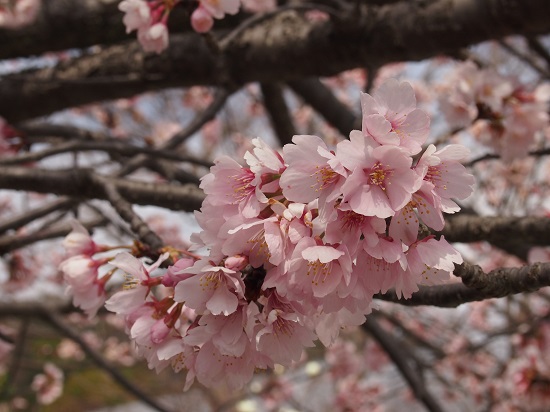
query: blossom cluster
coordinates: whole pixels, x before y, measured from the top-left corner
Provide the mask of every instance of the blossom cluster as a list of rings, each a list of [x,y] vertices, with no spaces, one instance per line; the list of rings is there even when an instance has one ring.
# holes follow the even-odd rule
[[[481,142],[494,149],[506,162],[516,158],[524,157],[532,147],[538,135],[547,135],[550,130],[550,119],[548,112],[550,97],[550,83],[542,83],[532,91],[522,85],[516,77],[502,75],[491,68],[480,69],[470,62],[459,65],[449,78],[443,94],[440,98],[440,105],[451,127],[458,128],[471,127],[471,131]]]
[[[460,162],[469,152],[460,145],[449,145],[440,150],[431,144],[421,153],[429,133],[429,116],[417,106],[411,85],[390,79],[371,95],[362,93],[362,131],[355,130],[332,150],[318,136],[298,135],[278,153],[259,139],[253,140],[254,150],[245,154],[246,167],[228,157],[220,157],[200,184],[207,197],[196,217],[203,231],[192,236],[198,250],[209,250],[205,258],[180,258],[161,275],[155,274],[169,255],[165,253],[150,267],[129,253],[120,253],[108,263],[126,274],[125,287],[106,301],[107,309],[124,316],[127,330],[151,368],[162,369],[170,364],[176,371],[187,369],[187,388],[195,379],[207,386],[225,383],[232,388],[240,388],[251,379],[255,370],[269,368],[275,364],[290,365],[299,360],[305,347],[313,346],[316,339],[329,346],[343,327],[362,324],[371,310],[373,295],[393,288],[400,297],[409,298],[419,285],[444,283],[463,258],[444,238],[431,235],[419,237],[421,223],[436,231],[444,228],[443,212],[454,213],[460,209],[453,199],[463,199],[472,193],[473,178]],[[73,292],[82,291],[80,306],[85,308],[91,287],[100,298],[89,305],[92,313],[104,296],[103,280],[90,273],[106,261],[92,259],[98,247],[78,229],[80,236],[75,253],[60,266]],[[89,286],[81,289],[77,279]]]
[[[123,0],[119,5],[119,10],[124,12],[123,22],[126,28],[128,34],[136,29],[138,40],[145,51],[160,53],[168,47],[168,33],[167,22],[170,14],[175,6],[183,2],[180,0],[154,0],[150,1],[142,0]],[[208,32],[213,26],[214,18],[221,19],[227,14],[235,14],[239,11],[240,4],[240,0],[200,0],[198,6],[191,15],[191,25],[196,32],[203,33]]]

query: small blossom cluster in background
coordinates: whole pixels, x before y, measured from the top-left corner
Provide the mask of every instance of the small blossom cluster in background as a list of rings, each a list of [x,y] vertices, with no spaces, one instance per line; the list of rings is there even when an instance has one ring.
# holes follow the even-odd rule
[[[0,2],[0,28],[15,30],[30,24],[35,20],[40,9],[41,5],[41,0],[13,0],[6,2]]]
[[[119,5],[119,9],[124,13],[123,22],[126,28],[128,34],[136,29],[138,40],[145,51],[160,53],[168,47],[168,33],[167,22],[170,14],[174,7],[181,3],[181,0],[154,0],[150,1],[140,0],[123,0]],[[191,15],[191,25],[196,32],[203,33],[208,32],[213,26],[214,22],[214,18],[221,19],[227,14],[236,14],[240,7],[240,0],[200,0],[198,6]]]
[[[516,158],[523,158],[534,145],[537,136],[548,136],[550,129],[548,106],[550,99],[550,83],[542,83],[535,90],[530,90],[523,86],[516,77],[501,75],[491,68],[481,69],[471,62],[460,64],[447,80],[444,92],[440,97],[440,106],[450,126],[456,128],[469,128],[473,135],[486,145],[492,148],[506,162]]]
[[[200,185],[207,196],[196,217],[203,230],[192,238],[198,247],[210,251],[207,257],[186,257],[178,260],[161,275],[156,275],[160,266],[170,255],[165,253],[150,267],[126,251],[110,259],[94,259],[93,255],[103,250],[92,241],[82,227],[76,227],[65,243],[72,256],[60,265],[77,305],[92,315],[105,299],[105,281],[111,273],[99,279],[96,268],[107,263],[124,272],[126,277],[123,288],[106,301],[106,308],[124,317],[127,331],[151,367],[159,370],[170,365],[176,370],[187,369],[186,389],[196,379],[207,387],[223,383],[237,389],[249,382],[255,370],[290,365],[299,360],[305,347],[313,346],[316,339],[329,346],[343,327],[362,324],[370,311],[373,295],[393,288],[399,296],[409,298],[420,284],[439,284],[449,279],[455,264],[463,262],[460,254],[442,237],[418,237],[420,222],[435,230],[444,229],[443,212],[454,213],[460,209],[452,199],[463,199],[471,194],[474,180],[460,162],[469,152],[460,145],[449,145],[440,150],[431,144],[421,153],[429,133],[429,117],[418,108],[411,84],[387,80],[373,95],[362,94],[363,129],[352,131],[349,140],[340,142],[333,151],[317,136],[299,135],[279,153],[259,139],[253,140],[254,150],[245,154],[246,168],[229,157],[220,157]]]
[[[63,389],[64,375],[62,371],[52,363],[45,363],[43,373],[37,374],[34,378],[31,384],[31,388],[36,394],[39,404],[48,405],[52,403],[61,396]]]

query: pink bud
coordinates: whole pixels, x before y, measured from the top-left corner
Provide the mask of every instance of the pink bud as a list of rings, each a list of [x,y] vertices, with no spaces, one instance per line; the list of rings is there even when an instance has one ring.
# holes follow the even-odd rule
[[[199,33],[205,33],[209,31],[213,26],[214,21],[211,15],[204,8],[200,7],[195,9],[191,16],[191,24],[194,30]]]
[[[228,269],[236,271],[240,271],[244,269],[248,264],[248,257],[243,255],[234,255],[236,256],[228,257],[225,261],[225,267]]]
[[[163,319],[158,319],[153,325],[151,329],[151,340],[154,344],[158,344],[164,341],[168,335],[170,331],[170,329],[166,324]]]

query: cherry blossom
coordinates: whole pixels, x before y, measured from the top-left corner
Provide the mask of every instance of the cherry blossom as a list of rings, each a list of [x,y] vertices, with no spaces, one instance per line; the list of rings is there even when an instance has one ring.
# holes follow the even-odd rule
[[[395,79],[389,79],[370,95],[366,93],[361,93],[361,102],[363,118],[362,123],[362,130],[364,134],[371,136],[379,143],[399,146],[407,149],[413,154],[417,154],[428,137],[430,121],[428,115],[422,110],[416,108],[416,100],[414,92],[410,84],[405,82],[400,83]]]
[[[36,392],[36,395],[39,402],[44,405],[48,405],[52,403],[62,395],[64,376],[62,371],[58,367],[51,363],[46,363],[44,366],[44,372],[35,376],[31,384],[31,389]]]
[[[376,216],[382,218],[390,217],[398,210],[404,207],[411,199],[412,193],[419,188],[421,181],[411,169],[412,158],[399,148],[391,145],[375,147],[366,144],[363,137],[353,133],[350,141],[343,141],[337,148],[337,157],[341,162],[351,173],[342,186],[343,200],[347,205],[340,206],[366,216]]]

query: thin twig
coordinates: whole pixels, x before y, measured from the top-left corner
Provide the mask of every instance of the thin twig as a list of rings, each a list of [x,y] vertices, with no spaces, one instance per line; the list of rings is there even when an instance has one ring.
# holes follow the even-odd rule
[[[21,324],[18,335],[14,343],[14,350],[12,354],[12,360],[4,377],[4,381],[0,393],[0,402],[5,401],[9,395],[10,385],[14,383],[21,365],[25,349],[28,331],[30,323],[30,319],[26,318],[22,318]]]
[[[496,154],[486,154],[484,155],[479,157],[472,160],[467,163],[463,164],[465,165],[463,166],[470,167],[482,161],[489,160],[500,159],[500,155]],[[539,157],[549,155],[550,155],[550,148],[544,148],[546,149],[541,149],[528,152],[528,156]]]
[[[521,61],[528,65],[542,76],[546,78],[550,78],[550,72],[545,68],[540,65],[533,57],[518,50],[513,46],[503,40],[498,42],[500,46],[504,49],[509,53],[516,57]]]
[[[122,197],[114,185],[105,180],[103,180],[104,187],[109,201],[120,217],[130,224],[133,231],[143,243],[149,246],[154,253],[163,247],[164,243],[160,237],[133,211],[132,206],[127,200]]]
[[[175,161],[190,163],[206,167],[211,167],[213,163],[189,156],[181,155],[173,151],[163,150],[159,150],[148,147],[133,146],[121,141],[70,141],[65,143],[50,147],[40,151],[22,154],[21,155],[0,159],[0,165],[11,165],[38,161],[48,157],[60,154],[72,152],[95,151],[103,151],[109,153],[114,153],[126,156],[134,156],[140,154],[144,154],[148,156]]]
[[[37,231],[24,235],[19,234],[15,235],[7,235],[0,237],[0,255],[7,253],[14,250],[40,241],[62,237],[67,235],[72,229],[68,222],[63,224]],[[83,226],[89,229],[97,226],[104,225],[108,220],[102,216],[84,223]]]
[[[538,39],[534,37],[528,37],[527,39],[529,47],[535,52],[542,58],[543,58],[548,66],[550,66],[550,53]]]
[[[16,230],[28,223],[29,223],[41,217],[60,210],[67,209],[74,205],[76,201],[71,199],[69,200],[65,198],[59,198],[45,205],[10,218],[0,224],[0,234],[4,233],[9,230]]]
[[[224,88],[217,90],[212,103],[201,113],[193,118],[190,124],[182,130],[174,135],[164,144],[160,146],[160,150],[169,150],[177,148],[209,121],[212,120],[225,104],[227,100],[232,93],[232,91]],[[138,155],[127,163],[117,174],[118,177],[126,175],[139,168],[147,158],[143,155]]]

